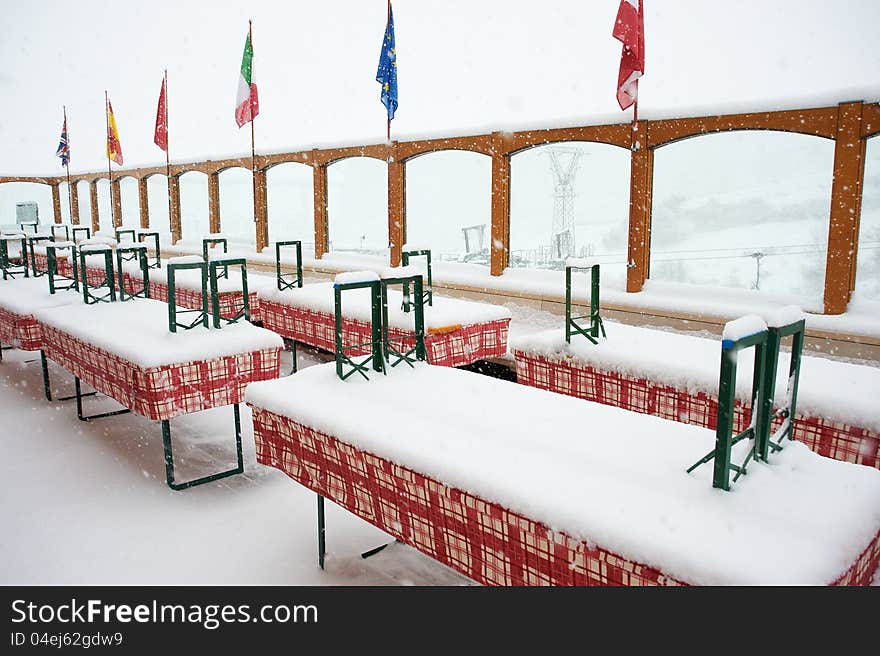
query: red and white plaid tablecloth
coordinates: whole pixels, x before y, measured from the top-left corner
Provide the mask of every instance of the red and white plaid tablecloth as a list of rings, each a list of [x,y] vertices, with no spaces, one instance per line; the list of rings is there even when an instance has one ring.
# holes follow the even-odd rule
[[[700,392],[695,393],[641,378],[594,368],[583,361],[573,358],[554,358],[528,351],[514,350],[518,382],[531,386],[636,412],[653,415],[714,430],[717,426],[717,396]],[[880,469],[880,434],[870,430],[818,417],[809,417],[798,414],[795,421],[794,438],[806,444],[818,454],[842,461],[868,465]],[[734,432],[741,432],[749,426],[750,405],[737,401],[734,414]]]
[[[227,291],[218,293],[221,316],[228,319],[233,317],[240,312],[243,306],[243,295],[241,291]],[[176,293],[177,306],[189,309],[201,309],[201,291],[177,287]],[[150,280],[150,298],[167,302],[168,298],[168,288],[166,283]],[[261,320],[260,303],[256,291],[249,291],[248,297],[250,313],[252,322],[257,322]],[[140,290],[142,286],[142,277],[133,274],[125,273],[124,280],[127,290]],[[208,300],[210,312],[210,296]]]
[[[69,257],[60,257],[56,258],[58,274],[72,279],[73,273],[73,268]],[[34,252],[34,264],[38,272],[48,272],[48,257],[45,253]],[[103,281],[104,271],[100,268],[100,279],[94,274],[89,275],[90,284],[98,283]],[[65,255],[69,254],[69,251],[64,251]]]
[[[0,342],[5,345],[9,345],[29,351],[42,349],[43,342],[41,326],[32,315],[22,315],[16,314],[0,306]]]
[[[371,454],[270,411],[252,406],[257,459],[261,463],[279,469],[301,484],[331,500],[398,539],[480,583],[494,585],[686,585],[654,568],[627,560],[595,544],[574,539],[508,509]],[[833,585],[868,585],[880,562],[880,537],[879,533],[850,568]]]
[[[428,331],[425,337],[426,348],[429,362],[435,365],[455,367],[472,363],[478,360],[503,356],[506,352],[510,319],[502,319],[487,322],[453,327],[444,331]],[[335,319],[333,315],[263,299],[261,303],[261,315],[265,327],[287,338],[335,353]],[[343,318],[343,338],[346,345],[370,343],[371,338],[371,326],[367,321]],[[389,334],[397,350],[410,350],[414,345],[414,339],[402,330],[391,328]],[[348,354],[361,355],[368,353],[368,349],[352,349]]]
[[[51,359],[91,386],[142,416],[156,420],[169,419],[179,415],[242,402],[246,385],[252,382],[277,378],[280,374],[280,347],[184,363],[144,368],[49,325],[41,324],[46,354]]]

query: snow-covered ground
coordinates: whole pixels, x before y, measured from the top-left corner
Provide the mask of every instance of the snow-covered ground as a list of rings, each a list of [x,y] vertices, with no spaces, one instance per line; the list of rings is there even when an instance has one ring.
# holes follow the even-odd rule
[[[408,547],[398,544],[364,561],[359,554],[389,540],[385,534],[330,503],[327,508],[328,561],[323,572],[317,566],[315,495],[275,470],[255,464],[250,411],[242,406],[245,474],[181,492],[171,491],[165,484],[160,424],[131,414],[84,423],[77,420],[73,401],[47,403],[43,397],[38,354],[6,350],[0,370],[0,403],[6,426],[2,433],[0,516],[0,584],[166,584],[457,585],[471,582]],[[173,419],[171,425],[180,477],[189,478],[235,462],[231,406]],[[72,376],[50,363],[55,393],[72,393]],[[85,399],[87,412],[118,407],[108,400]],[[300,351],[300,366],[318,361]]]
[[[250,410],[243,406],[242,416],[245,474],[181,492],[173,492],[165,485],[159,424],[131,414],[87,423],[77,421],[72,401],[48,403],[44,400],[37,353],[6,351],[0,369],[0,406],[7,428],[2,431],[0,516],[4,529],[0,535],[0,584],[187,584],[414,585],[466,585],[472,582],[400,543],[364,561],[359,553],[389,540],[385,534],[332,504],[327,505],[328,556],[325,572],[317,567],[315,495],[275,470],[255,464]],[[226,407],[174,419],[171,423],[180,477],[195,476],[227,466],[234,461],[231,408]],[[508,303],[514,318],[510,328],[513,337],[561,325],[561,317]],[[49,363],[56,395],[71,393],[72,382],[69,374]],[[299,349],[300,368],[324,361],[330,357]],[[116,408],[111,401],[88,398],[87,411]],[[283,354],[282,371],[289,371],[289,353]]]

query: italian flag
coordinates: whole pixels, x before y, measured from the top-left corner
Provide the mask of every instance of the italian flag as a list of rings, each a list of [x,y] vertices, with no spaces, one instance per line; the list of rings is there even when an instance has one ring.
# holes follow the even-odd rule
[[[245,44],[238,85],[237,99],[235,113],[235,117],[238,127],[241,127],[255,118],[259,112],[259,105],[257,89],[253,75],[253,52],[250,29]]]

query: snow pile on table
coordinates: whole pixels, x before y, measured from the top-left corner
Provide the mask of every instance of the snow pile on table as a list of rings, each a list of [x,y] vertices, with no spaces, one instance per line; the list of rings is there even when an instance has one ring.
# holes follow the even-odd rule
[[[374,271],[365,271],[356,271],[340,273],[335,276],[334,282],[341,285],[346,284],[366,282],[373,282],[379,280],[379,275]]]
[[[37,320],[145,368],[202,360],[271,348],[283,348],[283,341],[276,333],[242,322],[226,326],[221,329],[207,329],[200,326],[189,330],[172,333],[168,330],[168,306],[163,302],[150,299],[137,299],[131,301],[91,305],[81,304],[69,307],[40,310],[34,313]]]
[[[438,330],[454,326],[475,324],[511,318],[510,310],[501,306],[434,295],[432,306],[424,306],[425,328]],[[293,290],[262,289],[258,296],[262,300],[333,315],[335,311],[333,283],[316,283]],[[355,289],[344,293],[342,300],[344,316],[348,319],[371,322],[371,295],[368,289]],[[390,289],[388,295],[389,326],[413,331],[414,312],[404,313],[401,308],[403,294],[395,289]]]
[[[684,469],[714,447],[713,431],[621,410],[454,369],[424,365],[367,380],[339,381],[332,364],[309,368],[282,380],[251,384],[246,391],[248,403],[286,417],[373,454],[499,504],[579,540],[586,540],[631,560],[650,565],[677,579],[699,584],[828,584],[845,572],[880,530],[880,472],[871,468],[839,462],[816,455],[800,443],[791,443],[768,464],[755,463],[730,493],[711,488],[711,464],[686,475]],[[434,412],[425,406],[424,399],[440,399],[453,412]]]
[[[563,330],[559,328],[510,339],[510,350],[532,353],[552,358],[565,359],[573,358],[597,369],[649,380],[694,393],[718,394],[721,340],[687,335],[605,321],[608,337],[595,346],[582,337],[574,336],[570,345],[566,343]],[[880,405],[877,400],[880,387],[880,368],[852,364],[804,355],[801,364],[797,409],[798,415],[820,417],[880,432]],[[742,401],[750,402],[754,355],[749,349],[738,353],[736,396]],[[777,376],[775,403],[785,403],[790,357],[789,352],[781,352]]]
[[[788,305],[776,311],[767,313],[766,318],[768,326],[777,328],[793,324],[806,319],[806,315],[800,307],[795,305]]]
[[[424,267],[420,268],[413,265],[407,265],[409,266],[390,267],[386,267],[378,272],[381,279],[390,279],[399,278],[420,277],[425,278]]]
[[[767,325],[763,318],[757,315],[747,315],[726,323],[722,332],[722,341],[728,341],[733,342],[743,338],[757,334],[767,330]]]
[[[4,281],[0,286],[0,306],[15,314],[25,316],[33,314],[37,310],[82,303],[82,298],[76,290],[60,290],[51,295],[48,288],[48,277],[39,278],[20,278]]]
[[[199,263],[204,261],[201,256],[190,255],[172,257],[163,261],[161,267],[149,270],[150,282],[167,285],[168,281],[167,265],[175,263]],[[197,270],[181,270],[175,272],[175,282],[176,288],[201,291],[201,273]],[[230,267],[228,278],[218,278],[217,288],[219,293],[236,292],[242,292],[242,276],[238,267]],[[275,287],[275,277],[266,275],[255,274],[248,271],[247,278],[249,293],[254,293],[260,289]],[[142,274],[138,261],[123,262],[123,271],[132,276],[139,278]]]
[[[588,269],[597,264],[602,264],[599,260],[591,258],[578,258],[570,257],[566,259],[566,267],[570,267],[584,269]]]

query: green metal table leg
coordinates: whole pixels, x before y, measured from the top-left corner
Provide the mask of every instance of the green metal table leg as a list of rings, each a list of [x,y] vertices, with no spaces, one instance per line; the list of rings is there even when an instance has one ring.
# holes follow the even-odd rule
[[[128,408],[124,408],[119,410],[85,416],[83,414],[82,397],[93,395],[97,392],[82,394],[81,389],[81,382],[78,376],[74,378],[75,395],[78,419],[87,422],[96,419],[110,417],[129,413],[132,411]]]
[[[167,484],[172,490],[178,491],[242,473],[244,471],[241,435],[240,409],[239,404],[234,404],[234,417],[236,444],[237,466],[232,469],[202,477],[181,483],[177,483],[174,478],[174,466],[170,426],[170,421],[166,419],[161,421]]]
[[[297,373],[298,369],[297,356],[297,344],[296,340],[292,340],[291,352],[292,356],[292,365],[291,374]]]
[[[317,498],[318,539],[318,554],[319,566],[322,570],[324,569],[326,549],[325,538],[325,524],[324,501],[324,497],[319,494]]]
[[[50,385],[47,359],[44,350],[40,350],[40,354],[44,391],[46,400],[51,402],[52,400]]]

